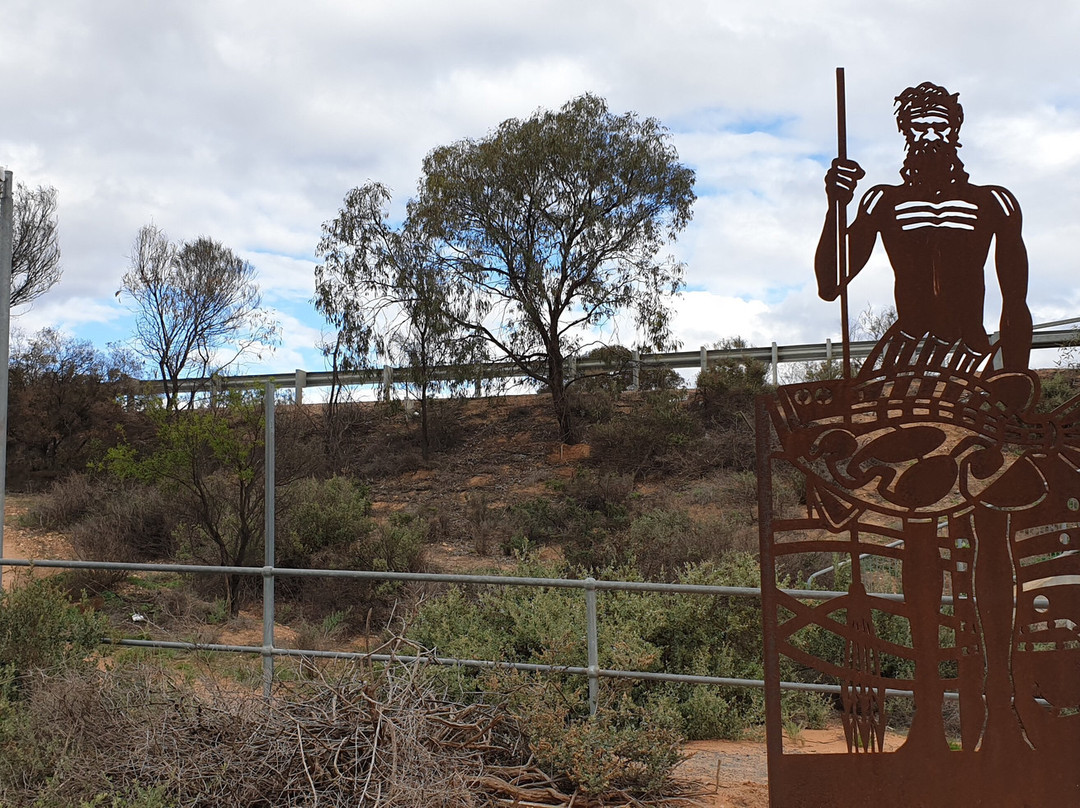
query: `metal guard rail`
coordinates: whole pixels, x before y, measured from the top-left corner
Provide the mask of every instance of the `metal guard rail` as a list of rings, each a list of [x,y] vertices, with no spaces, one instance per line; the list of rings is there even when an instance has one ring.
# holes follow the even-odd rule
[[[706,349],[639,355],[636,351],[628,362],[623,364],[603,360],[571,357],[568,362],[572,376],[582,376],[626,367],[632,370],[664,368],[673,370],[698,368],[704,369],[711,363],[723,361],[760,361],[772,366],[773,384],[777,384],[777,365],[783,363],[839,360],[839,345],[828,340],[823,343],[783,345],[726,349]],[[255,389],[272,382],[276,388],[291,388],[297,391],[298,404],[303,388],[363,385],[381,385],[388,388],[394,381],[408,378],[410,367],[380,367],[343,372],[298,370],[280,373],[189,378],[179,380],[179,392],[187,393],[209,390],[240,389]],[[1033,332],[1032,349],[1055,349],[1077,346],[1078,336],[1076,329]],[[519,366],[509,361],[497,361],[478,366],[476,375],[485,378],[520,378],[526,376]],[[877,343],[871,340],[850,342],[850,350],[852,358],[866,358]],[[435,367],[430,375],[436,380],[450,377],[450,369]],[[1069,320],[1036,325],[1034,329],[1073,322]],[[160,385],[162,381],[150,379],[143,383]]]

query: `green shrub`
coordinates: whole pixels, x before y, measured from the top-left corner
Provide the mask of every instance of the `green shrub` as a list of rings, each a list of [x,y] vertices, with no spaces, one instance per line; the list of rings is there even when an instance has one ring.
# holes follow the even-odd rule
[[[327,480],[302,480],[290,485],[286,492],[288,504],[279,518],[277,560],[280,567],[342,569],[405,572],[419,570],[428,530],[426,521],[406,513],[392,514],[386,522],[378,523],[370,516],[371,505],[367,488],[348,478],[337,477]],[[345,621],[350,629],[361,629],[373,619],[380,620],[392,601],[400,594],[401,587],[398,583],[339,578],[304,578],[283,582],[281,595],[299,602],[309,619],[320,621],[345,607]]]
[[[312,558],[318,568],[406,572],[419,571],[422,567],[423,546],[428,534],[427,522],[409,514],[393,514],[387,522],[379,524],[363,542],[355,542],[338,550],[328,549]],[[314,609],[314,615],[320,619],[344,607],[349,630],[358,631],[373,625],[381,625],[392,612],[395,603],[402,595],[405,585],[399,582],[340,578],[304,579],[303,604]]]
[[[580,708],[585,693],[580,685],[572,693],[552,680],[528,675],[502,676],[496,688],[508,694],[508,708],[516,717],[528,740],[530,750],[543,770],[560,784],[567,793],[579,791],[592,797],[618,791],[641,795],[659,795],[681,757],[682,737],[677,728],[677,716],[655,704],[643,706],[634,702],[625,686],[608,689],[596,714],[591,716]]]
[[[666,572],[673,572],[687,564],[704,560],[706,553],[697,530],[688,513],[683,510],[654,510],[637,517],[629,526],[629,551],[643,575],[649,579],[662,578]]]
[[[624,533],[631,520],[629,504],[634,482],[629,476],[614,474],[597,475],[587,470],[578,470],[555,498],[535,497],[516,504],[509,509],[506,520],[510,540],[506,549],[520,550],[546,543],[561,543],[565,558],[571,566],[599,568],[622,564],[628,560]]]
[[[374,529],[374,522],[371,518],[371,502],[368,488],[350,478],[336,476],[326,480],[308,478],[292,482],[278,495],[281,505],[277,518],[276,545],[277,563],[282,566],[299,568],[310,567],[313,556],[327,549],[340,548],[358,542],[366,542]]]
[[[419,569],[422,557],[423,547],[429,532],[427,521],[408,513],[396,513],[391,515],[387,521],[379,524],[369,544],[361,548],[358,554],[354,556],[354,561],[363,565],[357,569],[371,569],[379,571],[414,571]]]
[[[1038,412],[1049,412],[1067,402],[1078,394],[1077,385],[1078,378],[1076,372],[1066,373],[1060,370],[1048,378],[1042,380],[1040,398],[1037,404]]]
[[[18,675],[42,668],[53,669],[84,665],[89,654],[95,650],[106,630],[105,619],[84,606],[75,607],[55,582],[47,580],[29,580],[4,591],[0,597],[0,668],[6,668]]]
[[[605,591],[597,595],[599,664],[602,668],[680,673],[761,680],[764,672],[760,604],[748,598]],[[445,596],[423,603],[410,629],[409,638],[446,656],[572,666],[587,665],[585,641],[585,599],[581,591],[507,586],[499,590],[451,588]],[[637,707],[655,709],[676,717],[673,727],[690,738],[739,737],[747,726],[764,722],[764,694],[754,688],[725,688],[673,683],[630,683],[604,679],[599,690],[608,699],[630,698]],[[679,583],[758,587],[758,565],[750,554],[731,553],[719,562],[689,566],[676,577]],[[825,719],[825,701],[816,696],[784,694],[784,711],[790,720],[817,726]],[[638,580],[634,569],[612,569],[597,577]],[[557,571],[523,564],[518,573],[549,578]],[[580,696],[585,682],[579,677],[559,686]],[[781,674],[788,679],[799,675],[794,665],[788,664]],[[583,696],[568,709],[581,710]]]

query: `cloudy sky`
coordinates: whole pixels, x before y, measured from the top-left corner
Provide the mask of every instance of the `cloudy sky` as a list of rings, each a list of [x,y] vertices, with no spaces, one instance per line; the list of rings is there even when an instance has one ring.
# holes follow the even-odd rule
[[[586,91],[605,96],[612,110],[656,117],[668,127],[682,160],[698,172],[695,218],[671,251],[687,264],[687,292],[677,303],[676,333],[688,349],[739,334],[754,344],[814,342],[839,335],[838,309],[816,298],[810,264],[825,208],[822,175],[836,148],[834,70],[847,68],[849,153],[868,171],[864,184],[896,181],[903,145],[892,118],[892,98],[904,88],[929,79],[959,92],[966,113],[962,154],[974,182],[1009,186],[1022,203],[1031,269],[1030,304],[1036,323],[1080,315],[1076,251],[1080,238],[1080,78],[1073,55],[1080,36],[1080,4],[1066,0],[902,0],[677,0],[667,3],[626,0],[304,0],[0,0],[0,161],[24,183],[59,189],[64,274],[61,283],[15,318],[28,333],[52,325],[101,346],[130,337],[131,317],[116,296],[136,231],[151,220],[178,241],[208,234],[255,264],[266,303],[282,323],[283,346],[248,371],[324,369],[316,348],[323,325],[312,307],[314,252],[322,223],[335,215],[348,189],[372,179],[392,187],[398,213],[415,188],[424,154],[440,144],[483,135],[504,119],[555,107]],[[851,310],[890,304],[890,271],[880,252],[852,287]]]

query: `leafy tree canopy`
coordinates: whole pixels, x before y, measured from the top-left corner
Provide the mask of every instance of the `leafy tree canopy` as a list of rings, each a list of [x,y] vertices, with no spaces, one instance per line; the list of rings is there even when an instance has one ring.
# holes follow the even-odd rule
[[[551,390],[564,441],[577,438],[566,400],[565,360],[623,312],[632,314],[643,347],[661,350],[672,347],[669,300],[683,285],[683,266],[659,255],[664,245],[688,224],[694,199],[694,171],[680,163],[667,129],[654,119],[610,112],[604,99],[586,93],[555,111],[540,111],[525,119],[508,119],[486,138],[464,140],[434,150],[425,158],[418,196],[408,206],[409,223],[436,245],[447,285],[453,287],[454,318],[507,355],[527,376]]]

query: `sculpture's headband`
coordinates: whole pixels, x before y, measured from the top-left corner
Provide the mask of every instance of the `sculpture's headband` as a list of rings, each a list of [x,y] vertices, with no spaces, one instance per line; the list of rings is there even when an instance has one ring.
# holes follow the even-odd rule
[[[963,109],[959,102],[957,93],[950,94],[945,88],[925,81],[916,87],[906,89],[895,99],[898,128],[902,131],[906,130],[910,122],[913,118],[935,115],[946,117],[958,131],[963,122]]]

